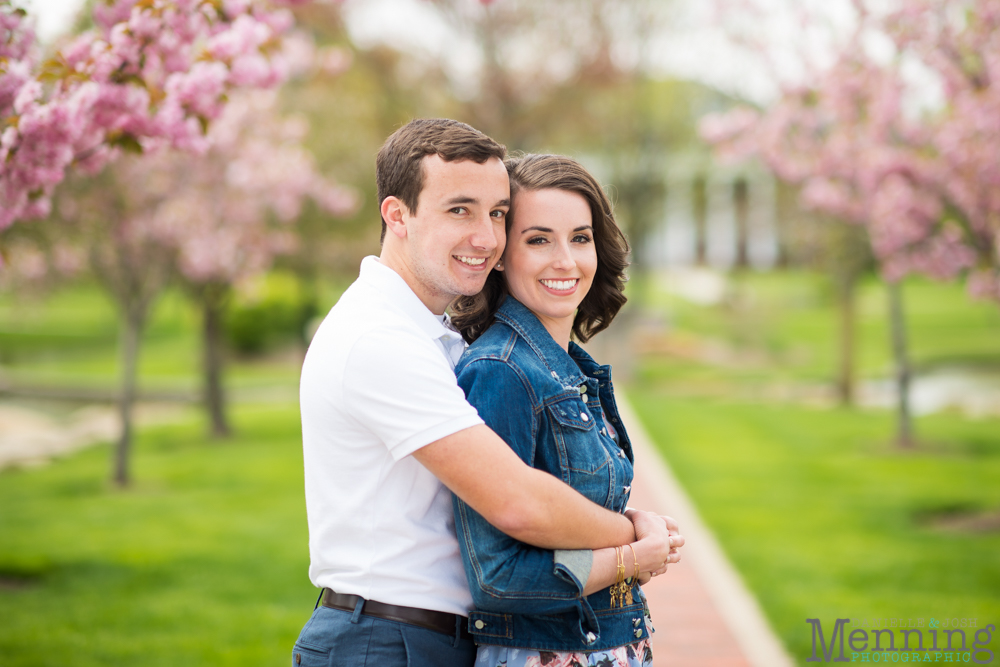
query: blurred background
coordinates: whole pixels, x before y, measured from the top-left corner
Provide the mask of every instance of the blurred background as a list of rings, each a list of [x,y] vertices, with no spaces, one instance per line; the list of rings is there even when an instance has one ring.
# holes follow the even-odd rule
[[[918,23],[934,6],[966,32],[995,18],[987,2],[901,2],[868,16],[853,2],[638,0],[347,0],[296,4],[287,43],[291,76],[279,89],[231,93],[222,116],[205,125],[208,147],[200,154],[130,150],[94,175],[71,169],[45,218],[19,221],[0,231],[0,659],[2,665],[282,664],[311,608],[297,401],[298,373],[312,330],[356,276],[361,258],[380,250],[373,158],[384,139],[411,118],[441,116],[465,121],[516,151],[565,153],[581,160],[604,183],[632,246],[628,304],[612,328],[592,343],[596,356],[614,364],[618,383],[797,664],[811,655],[811,618],[958,618],[1000,622],[1000,320],[996,202],[979,217],[958,195],[957,174],[995,194],[1000,182],[947,146],[992,146],[1000,131],[988,124],[949,143],[933,143],[938,124],[959,118],[961,86],[936,75],[933,43]],[[23,2],[49,54],[92,25],[90,6],[56,0]],[[984,38],[961,43],[987,117],[1000,118],[990,79],[1000,48]],[[900,166],[878,172],[880,185],[903,173],[911,188],[888,204],[864,165],[887,162]],[[880,123],[872,91],[889,90],[885,72],[901,72],[900,95]],[[911,203],[940,190],[938,207]],[[903,26],[893,7],[918,17]],[[874,55],[860,63],[859,42]]]

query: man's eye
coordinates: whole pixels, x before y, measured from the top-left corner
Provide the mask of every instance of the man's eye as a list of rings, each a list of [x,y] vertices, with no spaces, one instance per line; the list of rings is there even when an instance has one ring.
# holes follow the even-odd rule
[[[491,212],[491,216],[500,220],[505,219],[506,215],[506,211],[500,210],[496,210]]]
[[[467,210],[465,207],[455,207],[449,210],[450,213],[458,215],[464,214]]]

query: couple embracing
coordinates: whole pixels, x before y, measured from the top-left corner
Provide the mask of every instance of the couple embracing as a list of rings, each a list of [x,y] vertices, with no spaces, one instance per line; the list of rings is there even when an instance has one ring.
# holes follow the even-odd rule
[[[684,541],[672,519],[627,508],[633,465],[632,449],[615,404],[609,367],[600,365],[570,339],[585,341],[608,326],[622,305],[628,247],[600,184],[573,159],[545,154],[507,158],[504,147],[466,124],[444,119],[414,120],[391,135],[377,155],[376,172],[383,232],[381,256],[364,258],[358,278],[322,322],[307,353],[300,381],[311,581],[323,591],[292,652],[293,664],[397,666],[649,665],[651,621],[639,586],[677,560]]]

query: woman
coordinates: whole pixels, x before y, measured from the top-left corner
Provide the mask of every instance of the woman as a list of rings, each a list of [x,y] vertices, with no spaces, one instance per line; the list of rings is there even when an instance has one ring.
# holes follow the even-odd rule
[[[532,155],[508,160],[512,199],[505,252],[480,295],[462,298],[453,308],[453,322],[472,344],[456,367],[459,383],[484,420],[529,464],[558,476],[594,502],[625,513],[632,479],[632,450],[615,405],[609,367],[596,364],[570,337],[585,341],[608,326],[626,300],[623,293],[628,246],[613,217],[609,201],[597,181],[576,162],[562,156]],[[476,609],[470,615],[470,628],[480,648],[476,666],[568,665],[649,665],[653,659],[648,640],[651,627],[639,584],[680,558],[672,555],[670,541],[650,539],[619,547],[594,551],[546,551],[506,537],[456,497],[455,524]]]

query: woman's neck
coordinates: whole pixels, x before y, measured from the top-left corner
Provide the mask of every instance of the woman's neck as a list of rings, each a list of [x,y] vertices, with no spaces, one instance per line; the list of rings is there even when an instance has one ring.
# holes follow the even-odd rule
[[[557,318],[559,319],[548,318],[532,311],[556,343],[567,352],[571,336],[573,324],[573,318]]]

